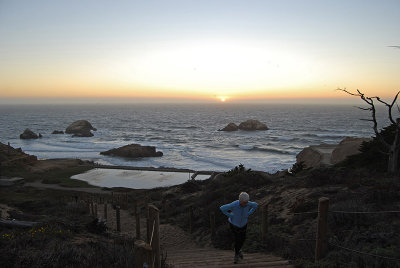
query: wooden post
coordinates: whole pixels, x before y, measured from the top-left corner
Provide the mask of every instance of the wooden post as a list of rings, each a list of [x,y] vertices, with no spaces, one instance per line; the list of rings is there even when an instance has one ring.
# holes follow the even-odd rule
[[[150,215],[149,210],[149,205],[146,201],[145,205],[147,217],[146,216],[146,221],[147,237],[147,242],[150,242],[151,231],[150,230],[150,223],[149,219]]]
[[[120,206],[116,206],[116,215],[117,231],[119,232],[121,231],[120,220]]]
[[[139,240],[135,241],[134,246],[135,266],[140,268],[144,267],[153,268],[153,260],[152,247],[147,243],[143,241]]]
[[[136,239],[139,240],[140,238],[140,214],[138,211],[135,213],[136,221]]]
[[[159,209],[153,205],[149,205],[149,222],[151,229],[150,246],[152,247],[154,268],[161,268],[160,247],[159,225]]]
[[[90,202],[87,200],[85,201],[86,205],[87,211],[89,214],[90,216],[91,211],[90,206]]]
[[[149,218],[147,218],[146,221],[146,228],[147,232],[146,239],[147,237],[147,242],[150,242],[150,234],[151,236],[150,231]]]
[[[323,197],[319,199],[318,213],[317,226],[316,242],[315,257],[315,261],[317,261],[324,257],[326,255],[328,246],[327,239],[327,231],[328,227],[327,220],[329,205],[329,198]]]
[[[193,231],[193,206],[191,205],[189,209],[189,232],[192,233]]]
[[[93,217],[94,213],[94,206],[93,201],[90,201],[91,214]]]
[[[135,214],[139,212],[138,211],[137,201],[135,201],[137,200],[133,201],[134,211]]]
[[[212,237],[214,237],[216,233],[215,228],[215,212],[211,212],[210,215],[210,221],[211,233]]]
[[[268,205],[264,205],[263,207],[262,205],[261,222],[261,235],[262,241],[265,241],[267,233],[268,233]]]
[[[107,214],[108,214],[107,211],[107,206],[108,206],[107,202],[104,202],[104,219],[107,220],[108,219]]]
[[[165,209],[165,221],[167,224],[168,220],[169,214],[168,212],[169,212],[168,210],[169,200],[166,200],[164,205]]]
[[[98,215],[98,209],[97,204],[95,204],[94,209],[94,215],[97,219]]]

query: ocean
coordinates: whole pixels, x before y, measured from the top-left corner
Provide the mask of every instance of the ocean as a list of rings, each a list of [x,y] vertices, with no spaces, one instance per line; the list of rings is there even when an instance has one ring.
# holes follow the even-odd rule
[[[266,104],[237,104],[233,103],[187,104],[136,104],[16,105],[0,105],[0,142],[5,143],[9,142],[14,147],[20,147],[24,152],[35,155],[40,159],[59,158],[76,158],[94,161],[101,164],[130,166],[187,168],[196,170],[226,171],[240,164],[255,170],[274,172],[292,167],[296,160],[296,155],[304,148],[310,145],[339,143],[344,137],[370,137],[374,135],[371,122],[359,120],[370,119],[370,113],[349,105],[336,105]],[[157,150],[163,152],[165,156],[154,158],[128,159],[99,155],[100,152],[132,143],[155,146]],[[68,134],[59,135],[51,134],[54,130],[65,130],[69,124],[80,119],[88,120],[96,129],[93,137],[85,138],[72,137]],[[249,119],[256,119],[268,125],[269,131],[243,131],[229,132],[217,131],[231,122],[238,124]],[[27,127],[36,133],[41,133],[44,138],[33,140],[20,140],[19,136]],[[388,124],[383,108],[378,115],[380,127]]]

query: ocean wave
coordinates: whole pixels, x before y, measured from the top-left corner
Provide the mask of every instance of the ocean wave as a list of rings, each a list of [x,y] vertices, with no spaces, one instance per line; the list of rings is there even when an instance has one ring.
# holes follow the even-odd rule
[[[236,146],[243,150],[253,150],[255,147],[256,146],[250,145],[238,145]]]
[[[332,139],[345,138],[351,136],[352,136],[352,134],[346,133],[338,134],[328,133],[330,134],[319,133],[313,134],[315,133],[308,133],[304,134],[300,134],[303,136],[314,138]]]
[[[239,148],[246,151],[255,151],[273,153],[279,154],[290,155],[295,154],[295,152],[284,150],[273,148],[264,148],[251,145],[236,145],[233,147]]]
[[[185,157],[187,157],[195,161],[196,162],[201,162],[214,165],[214,166],[219,167],[228,168],[228,169],[232,168],[232,165],[225,162],[221,161],[223,159],[212,157],[200,156],[196,154],[192,153],[187,152],[189,151],[183,150],[185,151],[181,151],[181,155]]]

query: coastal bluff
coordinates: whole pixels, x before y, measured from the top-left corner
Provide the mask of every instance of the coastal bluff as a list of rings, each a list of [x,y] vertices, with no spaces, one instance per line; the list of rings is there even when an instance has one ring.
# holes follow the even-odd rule
[[[347,157],[356,154],[360,152],[359,150],[362,143],[372,140],[368,138],[362,138],[346,137],[338,144],[328,144],[312,145],[303,149],[296,157],[296,163],[300,164],[302,161],[306,168],[324,166],[328,166],[336,164],[342,161]]]
[[[21,148],[14,148],[8,144],[8,145],[4,144],[0,142],[0,177],[1,175],[1,168],[10,167],[30,166],[38,161],[36,156],[27,154],[23,152]]]

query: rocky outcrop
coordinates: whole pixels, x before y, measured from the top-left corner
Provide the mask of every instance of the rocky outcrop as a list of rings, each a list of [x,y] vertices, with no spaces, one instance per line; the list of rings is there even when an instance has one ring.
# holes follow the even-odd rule
[[[237,125],[234,123],[230,123],[222,129],[218,130],[221,131],[237,131],[239,129]]]
[[[92,126],[87,120],[79,120],[74,122],[66,128],[65,133],[69,134],[73,134],[73,137],[89,137],[93,136],[93,133],[90,131],[92,130],[96,131],[97,129]]]
[[[51,133],[54,134],[64,134],[64,131],[61,131],[55,130]]]
[[[305,168],[334,165],[342,161],[347,157],[359,153],[359,149],[361,144],[365,141],[371,140],[367,138],[359,138],[347,137],[338,144],[328,145],[329,144],[314,145],[304,148],[296,157],[296,163],[301,164],[299,163],[303,162]]]
[[[296,163],[301,164],[299,163],[303,163],[305,168],[316,167],[326,165],[330,165],[330,161],[331,155],[333,151],[336,147],[336,145],[321,144],[319,145],[313,145],[305,148],[297,155],[296,156]]]
[[[159,157],[163,156],[163,152],[156,152],[156,148],[153,146],[142,146],[138,144],[129,144],[131,145],[126,145],[119,148],[115,148],[104,152],[99,153],[103,155],[117,156],[131,158],[152,157]]]
[[[8,144],[8,145],[1,143],[0,144],[0,174],[1,172],[1,167],[7,167],[12,166],[16,167],[23,166],[27,166],[31,165],[37,161],[37,157],[36,156],[27,154],[23,152],[21,148],[14,148]]]
[[[42,137],[41,134],[38,135],[32,131],[28,128],[21,134],[20,135],[20,139],[36,139]]]
[[[256,130],[268,130],[268,128],[266,124],[259,122],[261,121],[255,120],[247,120],[247,121],[240,123],[238,128],[241,130],[251,131]]]
[[[78,132],[72,135],[72,137],[91,137],[95,135],[91,132],[89,131],[84,131],[82,132]]]
[[[345,137],[347,138],[343,139],[333,151],[331,157],[331,161],[330,159],[331,164],[336,164],[342,161],[347,157],[356,154],[360,152],[359,150],[362,143],[370,141],[372,139],[367,138],[363,138]]]
[[[225,127],[224,128],[219,130],[220,131],[237,131],[238,129],[247,131],[264,130],[268,130],[268,129],[267,125],[257,120],[248,120],[239,124],[239,126],[238,126],[234,123],[230,123]]]

